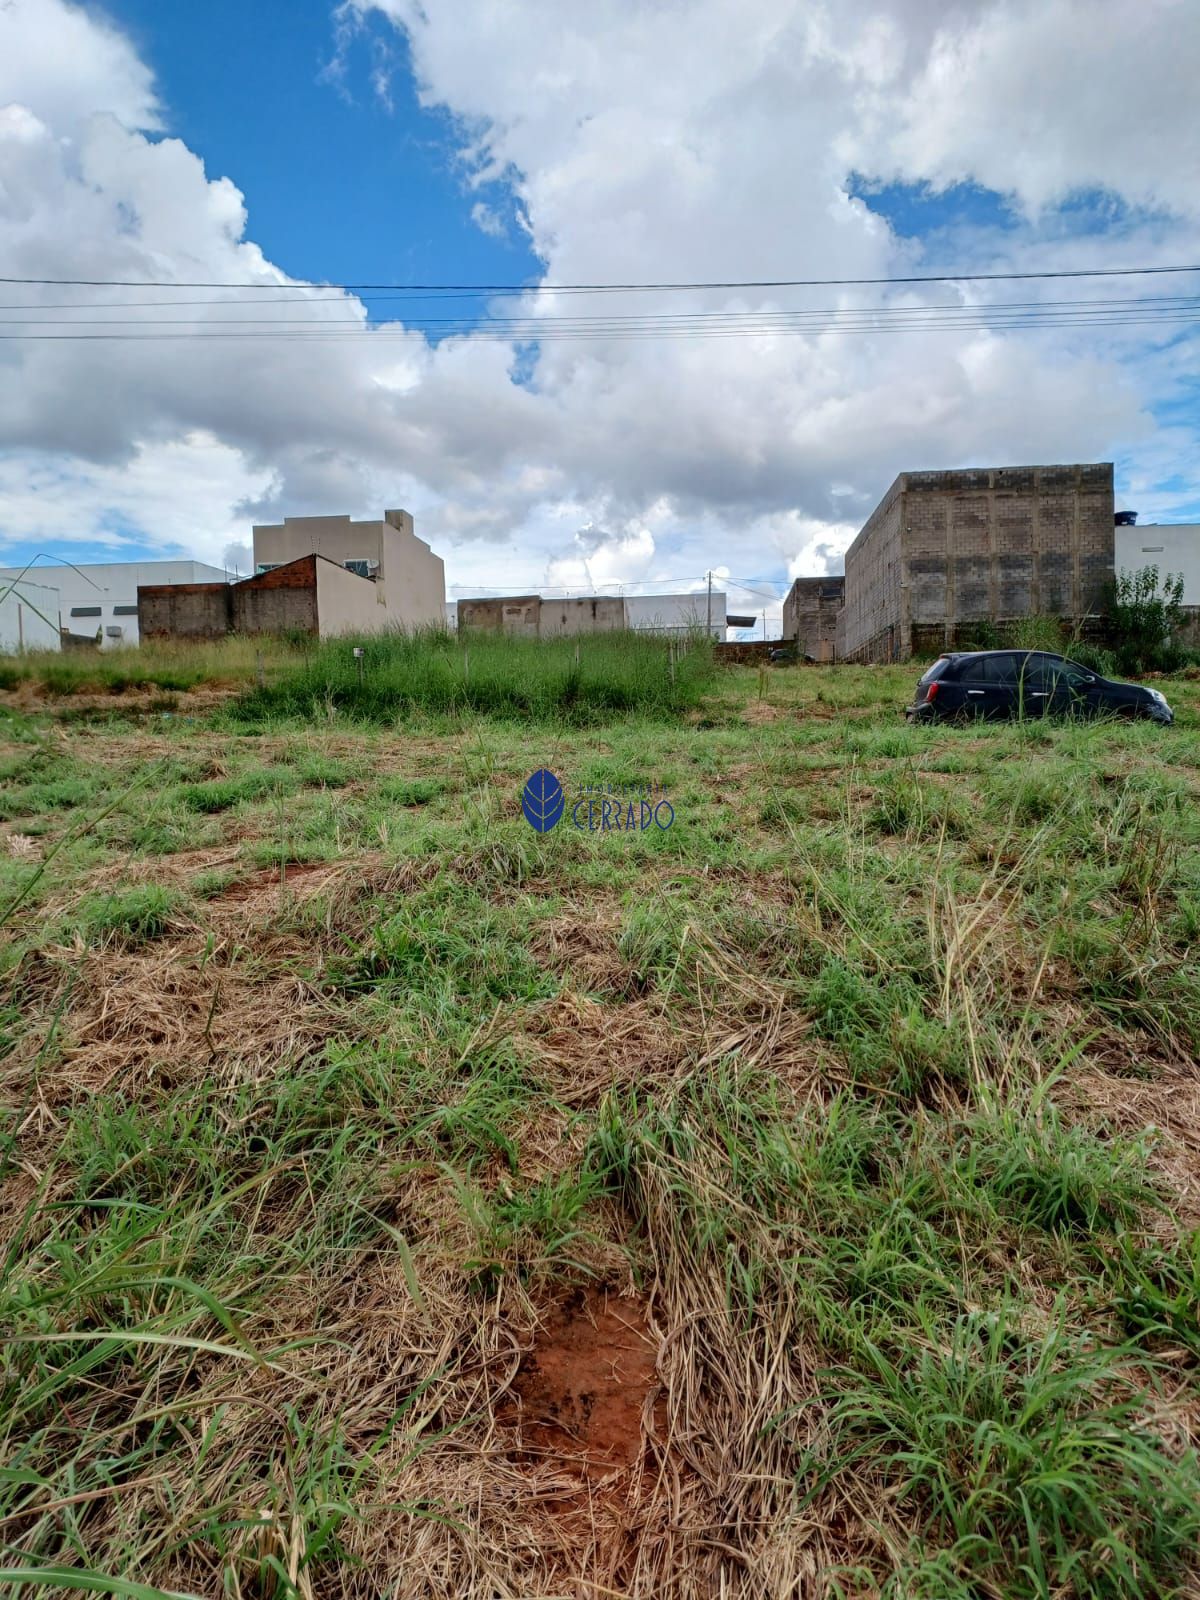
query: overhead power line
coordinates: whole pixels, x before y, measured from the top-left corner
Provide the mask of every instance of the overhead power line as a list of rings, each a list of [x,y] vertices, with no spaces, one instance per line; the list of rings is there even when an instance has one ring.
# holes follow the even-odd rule
[[[1127,298],[1096,297],[1068,300],[999,301],[987,303],[933,302],[922,305],[892,305],[794,310],[770,309],[734,309],[659,313],[559,314],[418,317],[408,323],[360,316],[259,317],[68,317],[39,315],[42,310],[124,311],[127,305],[102,303],[69,307],[0,306],[0,310],[24,312],[24,316],[0,318],[0,325],[75,327],[194,327],[202,329],[218,326],[302,328],[349,327],[357,329],[395,326],[476,330],[481,327],[514,330],[533,328],[618,330],[661,325],[665,327],[782,324],[888,318],[902,320],[940,316],[955,320],[1023,313],[1032,317],[1152,314],[1200,309],[1200,295],[1162,295]],[[226,309],[239,309],[237,302],[219,301],[211,303]],[[244,309],[259,310],[261,303]]]
[[[1029,331],[1060,328],[1114,328],[1187,326],[1200,321],[1199,310],[1172,314],[1112,315],[1103,316],[948,319],[919,318],[907,321],[831,321],[827,323],[736,324],[718,327],[650,325],[621,328],[559,328],[526,324],[515,328],[495,328],[486,323],[434,331],[438,337],[528,345],[559,342],[607,342],[640,339],[681,339],[696,340],[761,337],[852,335],[887,333]],[[361,326],[351,329],[312,327],[208,332],[199,327],[187,331],[0,333],[0,342],[146,342],[177,341],[203,342],[263,340],[313,344],[367,338],[381,342],[405,339],[422,331],[419,323],[408,325]]]
[[[216,280],[185,280],[44,278],[0,275],[0,283],[34,286],[75,287],[224,289],[268,291],[315,289],[372,292],[394,291],[501,293],[610,293],[874,286],[971,281],[1020,281],[1121,276],[1147,276],[1200,271],[1200,264],[1174,264],[1025,271],[983,272],[968,269],[953,273],[847,277],[597,283],[452,283],[346,282],[339,284],[314,285]]]

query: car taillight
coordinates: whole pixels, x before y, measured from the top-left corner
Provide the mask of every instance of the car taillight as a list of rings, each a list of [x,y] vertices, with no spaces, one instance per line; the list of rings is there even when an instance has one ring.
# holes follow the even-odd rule
[[[927,686],[926,693],[926,702],[933,702],[939,686],[938,680],[934,680]]]

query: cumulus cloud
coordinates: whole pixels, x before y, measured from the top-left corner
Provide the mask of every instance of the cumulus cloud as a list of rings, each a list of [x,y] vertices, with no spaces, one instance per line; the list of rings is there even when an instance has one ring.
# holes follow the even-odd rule
[[[1034,211],[1088,188],[1109,189],[1129,204],[1195,215],[1200,211],[1200,119],[1193,66],[1200,55],[1200,9],[1188,0],[1013,0],[972,13],[948,9],[921,58],[895,51],[890,68],[862,92],[859,128],[848,132],[842,146],[877,173],[941,185],[970,180],[1009,194]]]
[[[0,343],[0,516],[12,536],[78,537],[116,527],[217,560],[258,521],[290,513],[409,506],[463,589],[700,575],[719,557],[735,578],[831,567],[889,479],[902,468],[1064,458],[1156,459],[1147,401],[1180,392],[1190,367],[1170,337],[1144,331],[757,334],[754,338],[545,339],[532,352],[469,336],[433,345],[411,328],[367,329],[364,306],[350,294],[311,294],[258,251],[235,174],[214,176],[180,140],[153,136],[164,120],[151,75],[127,39],[101,17],[60,0],[10,0],[0,7],[0,252],[14,275],[265,282],[296,298],[289,316],[345,319],[335,339]],[[452,9],[403,0],[353,0],[336,8],[343,48],[357,17],[383,13],[405,34],[424,101],[457,119],[476,223],[487,229],[516,214],[554,282],[877,276],[922,269],[921,246],[898,238],[850,192],[851,173],[939,185],[970,178],[1013,196],[1030,214],[1014,231],[956,235],[957,258],[1021,265],[1168,259],[1199,243],[1190,180],[1198,121],[1179,42],[1198,14],[1181,0],[1006,0],[975,12],[933,0],[846,0],[835,8],[800,0],[595,0],[586,8],[545,0],[460,0]],[[875,290],[711,291],[675,297],[672,314],[877,304]],[[1103,180],[1127,209],[1118,228],[1080,240],[1033,215],[1069,193]],[[519,305],[546,315],[660,311],[661,300],[569,298],[544,287]],[[891,304],[984,303],[1004,292],[943,285],[895,292]],[[218,334],[246,313],[232,296],[195,312]],[[1117,94],[1123,69],[1156,80],[1131,109]]]

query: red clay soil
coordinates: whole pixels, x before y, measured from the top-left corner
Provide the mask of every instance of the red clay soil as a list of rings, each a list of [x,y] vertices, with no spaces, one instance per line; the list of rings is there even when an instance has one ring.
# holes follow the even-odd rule
[[[518,1406],[508,1420],[517,1421],[520,1431],[519,1459],[533,1466],[548,1466],[575,1477],[582,1489],[620,1477],[644,1455],[643,1414],[647,1398],[656,1385],[655,1348],[648,1330],[644,1303],[598,1289],[576,1290],[547,1317],[513,1384]]]

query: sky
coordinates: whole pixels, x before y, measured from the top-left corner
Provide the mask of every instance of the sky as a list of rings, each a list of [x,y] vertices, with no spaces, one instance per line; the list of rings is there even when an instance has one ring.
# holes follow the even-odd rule
[[[714,570],[734,609],[772,613],[792,577],[839,569],[845,547],[899,470],[1113,459],[1119,500],[1149,522],[1200,519],[1198,370],[1200,273],[1004,281],[976,275],[1200,264],[1200,106],[1191,71],[1200,54],[1200,8],[1189,0],[836,0],[592,0],[586,8],[549,0],[159,1],[7,0],[0,8],[0,277],[129,281],[149,288],[4,284],[0,354],[0,561],[180,556],[247,564],[251,525],[284,515],[406,509],[445,562],[451,595],[557,587],[699,588]],[[561,284],[748,283],[664,293],[571,294]],[[765,280],[941,277],[943,281],[770,289]],[[420,285],[504,285],[504,291],[434,295]]]

